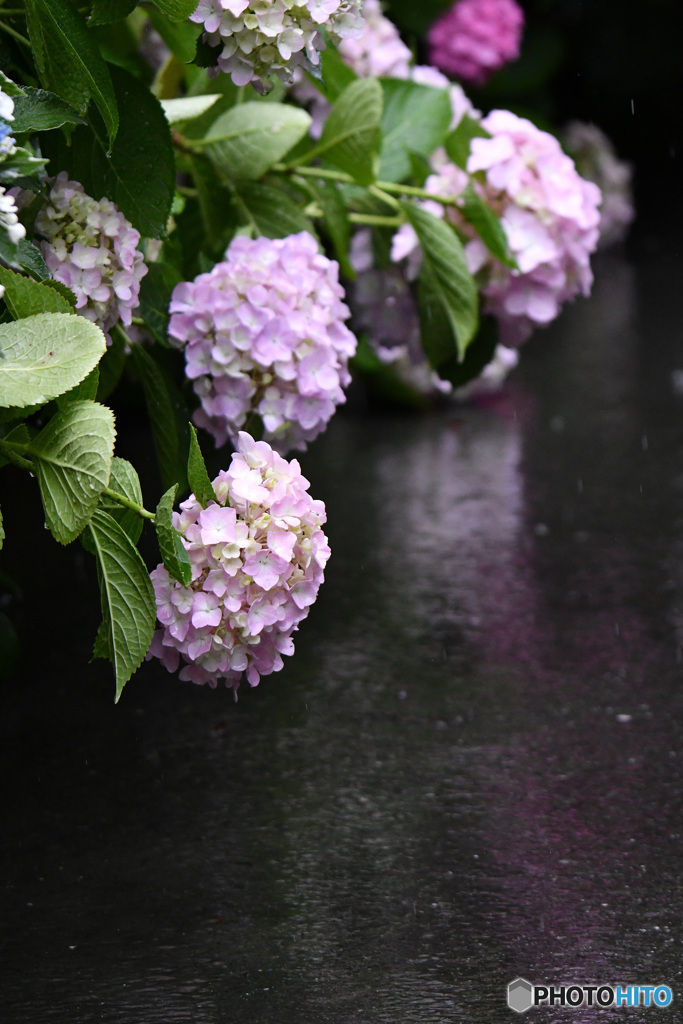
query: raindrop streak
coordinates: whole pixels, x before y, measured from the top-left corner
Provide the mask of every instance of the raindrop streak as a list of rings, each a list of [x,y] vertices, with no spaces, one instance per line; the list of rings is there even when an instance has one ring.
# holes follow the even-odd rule
[[[631,102],[631,112],[633,116],[635,112],[634,105],[634,100],[632,97]]]

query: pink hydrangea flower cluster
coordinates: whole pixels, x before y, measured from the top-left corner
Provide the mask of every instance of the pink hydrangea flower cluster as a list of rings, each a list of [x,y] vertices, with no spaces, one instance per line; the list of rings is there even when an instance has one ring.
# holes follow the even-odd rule
[[[441,196],[458,197],[464,190],[470,177],[481,172],[484,182],[472,177],[475,187],[499,218],[518,269],[511,269],[498,262],[463,217],[457,205],[445,208],[436,202],[426,201],[423,205],[437,216],[445,216],[470,239],[464,246],[471,272],[477,274],[486,311],[498,319],[502,344],[513,348],[524,342],[536,327],[550,323],[558,314],[563,303],[580,294],[588,295],[592,284],[590,257],[598,243],[600,188],[580,177],[571,158],[564,154],[557,139],[509,111],[495,110],[480,122],[491,138],[473,138],[466,174],[440,154],[435,172],[425,183],[426,190]],[[407,260],[408,276],[415,276],[421,258],[417,238],[411,226],[405,224],[393,239],[392,260]]]
[[[428,34],[430,62],[440,69],[475,85],[482,85],[491,75],[505,64],[519,58],[524,15],[516,0],[458,0],[431,28]]]
[[[589,258],[598,245],[601,193],[596,185],[581,178],[571,158],[564,153],[555,137],[508,111],[494,110],[481,122],[492,138],[473,138],[467,168],[470,175],[484,172],[483,195],[499,216],[518,270],[511,270],[493,259],[481,240],[475,238],[465,247],[472,272],[484,271],[482,291],[486,310],[499,320],[502,343],[513,347],[525,341],[537,326],[547,324],[557,316],[563,303],[580,294],[589,295],[593,279]]]
[[[565,147],[576,163],[577,169],[583,177],[596,183],[601,190],[600,227],[599,248],[605,248],[622,241],[635,217],[632,183],[632,169],[630,164],[618,158],[612,143],[602,130],[595,125],[581,122],[571,122],[565,129],[562,136]]]
[[[345,62],[360,77],[390,77],[404,79],[409,77],[412,60],[411,51],[402,40],[396,26],[383,14],[379,0],[365,0],[363,10],[364,24],[362,34],[355,38],[343,39],[338,46],[339,52]]]
[[[192,494],[181,506],[181,514],[174,513],[174,521],[192,565],[192,582],[187,588],[171,578],[162,564],[151,573],[161,629],[156,632],[148,656],[158,656],[169,671],[176,671],[182,659],[181,679],[214,687],[221,678],[236,692],[244,671],[251,686],[257,685],[261,676],[282,669],[282,656],[294,653],[292,635],[315,601],[330,551],[322,526],[326,519],[324,502],[310,498],[308,481],[302,476],[298,462],[285,460],[268,445],[241,431],[238,451],[232,457],[232,465],[212,482],[218,502],[210,501],[204,509]]]
[[[360,35],[363,25],[362,0],[252,0],[200,0],[190,20],[203,25],[206,39],[210,45],[223,47],[218,59],[219,69],[230,75],[235,85],[242,86],[251,82],[262,83],[273,73],[285,81],[291,80],[293,69],[298,66],[318,66],[319,52],[325,48],[321,32],[323,26],[334,41]]]
[[[80,182],[69,180],[66,172],[61,172],[54,182],[47,201],[36,218],[35,231],[43,240],[41,246],[44,258],[52,277],[69,287],[76,296],[76,309],[86,318],[96,323],[106,332],[120,319],[127,325],[131,324],[132,313],[139,303],[140,281],[148,271],[138,247],[140,236],[111,200],[104,198],[98,201],[86,194]]]
[[[302,449],[325,428],[337,405],[345,401],[343,389],[349,382],[348,358],[355,353],[356,339],[343,322],[350,315],[338,277],[338,264],[321,254],[311,234],[303,232],[281,239],[236,237],[228,248],[225,260],[191,282],[180,283],[173,291],[169,335],[185,348],[186,371],[202,404],[194,422],[212,432],[218,446],[235,437],[251,411],[260,414],[265,430],[264,437],[281,450]]]

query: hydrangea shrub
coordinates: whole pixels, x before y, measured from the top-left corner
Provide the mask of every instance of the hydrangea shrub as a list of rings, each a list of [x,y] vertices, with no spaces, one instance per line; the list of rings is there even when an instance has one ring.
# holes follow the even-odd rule
[[[430,62],[441,70],[474,85],[482,85],[497,70],[519,57],[524,20],[523,11],[515,0],[459,0],[437,20],[428,33]]]

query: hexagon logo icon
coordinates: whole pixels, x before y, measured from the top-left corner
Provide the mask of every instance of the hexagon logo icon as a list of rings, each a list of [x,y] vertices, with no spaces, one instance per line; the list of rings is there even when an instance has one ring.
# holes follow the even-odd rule
[[[533,1004],[533,987],[529,982],[522,978],[518,978],[509,984],[508,989],[508,1007],[518,1013],[522,1013],[529,1009]]]

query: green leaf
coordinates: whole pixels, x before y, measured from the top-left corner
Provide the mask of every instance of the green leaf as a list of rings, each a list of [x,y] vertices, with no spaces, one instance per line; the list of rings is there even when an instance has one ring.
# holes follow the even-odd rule
[[[169,124],[174,125],[189,121],[202,115],[214,105],[221,98],[221,94],[211,94],[207,95],[188,96],[171,99],[161,99],[161,104]]]
[[[16,320],[36,315],[40,313],[65,313],[70,314],[75,313],[68,301],[52,288],[0,266],[0,285],[4,286],[4,299],[11,316]]]
[[[17,242],[11,240],[4,226],[0,223],[0,260],[11,267],[20,269],[19,258],[19,248]]]
[[[198,194],[197,199],[201,215],[202,229],[200,241],[202,246],[207,249],[217,258],[222,258],[226,247],[237,226],[237,212],[232,194],[210,160],[198,154],[187,157],[189,166]]]
[[[308,179],[307,184],[312,194],[322,209],[324,220],[324,226],[332,243],[336,258],[340,265],[342,272],[347,278],[354,279],[356,275],[348,257],[351,234],[351,225],[348,213],[348,209],[340,189],[336,183],[322,179]]]
[[[24,86],[25,96],[15,99],[14,116],[12,127],[13,133],[17,134],[55,129],[67,124],[82,124],[86,121],[73,107],[59,96],[50,91]]]
[[[175,189],[175,161],[169,125],[159,101],[141,82],[122,68],[112,66],[111,74],[120,112],[120,123],[117,138],[109,158],[101,123],[94,116],[90,120],[90,127],[79,127],[74,131],[67,155],[69,163],[61,166],[82,183],[87,193],[99,197],[105,195],[116,203],[121,211],[143,236],[158,238],[164,236]]]
[[[106,125],[110,146],[116,137],[119,121],[117,103],[108,69],[96,44],[89,34],[84,20],[69,0],[26,0],[26,16],[29,35],[37,68],[43,86],[59,95],[80,114],[84,114],[92,97]]]
[[[202,33],[202,26],[189,21],[181,23],[170,21],[156,10],[152,9],[148,11],[148,16],[152,25],[162,38],[168,48],[181,64],[187,64],[194,60],[197,50],[198,41]]]
[[[148,272],[142,280],[140,290],[138,315],[144,319],[146,325],[156,340],[162,344],[168,344],[167,336],[169,317],[169,304],[173,290],[182,277],[173,265],[162,262],[157,262],[149,265]]]
[[[493,318],[483,317],[479,331],[461,361],[453,354],[439,365],[438,372],[441,379],[450,381],[455,388],[459,388],[478,377],[486,366],[490,363],[494,356],[498,339],[498,328]]]
[[[39,249],[25,238],[19,241],[17,254],[17,258],[21,269],[32,276],[35,280],[44,281],[49,278],[49,272],[42,255]],[[58,282],[52,282],[53,285]]]
[[[84,380],[69,391],[57,398],[57,405],[60,409],[64,408],[74,401],[85,400],[96,400],[99,383],[99,369],[97,365]]]
[[[517,269],[517,264],[510,254],[507,237],[500,221],[493,211],[474,189],[470,181],[463,195],[463,202],[460,208],[466,220],[470,223],[493,256],[503,264],[513,269]]]
[[[258,234],[273,238],[278,238],[303,231],[307,231],[315,236],[315,229],[312,222],[290,198],[277,188],[256,183],[241,182],[235,186],[235,196],[238,202],[238,206],[247,220]]]
[[[107,488],[120,494],[139,505],[144,505],[139,478],[135,469],[130,462],[116,456],[112,459],[111,473]],[[138,514],[103,494],[99,503],[99,507],[110,515],[130,538],[133,544],[137,544],[143,527],[143,520]]]
[[[162,484],[166,489],[178,480],[179,451],[180,447],[173,405],[163,374],[152,356],[139,344],[131,345],[131,355],[143,385],[158,461]]]
[[[173,506],[178,485],[175,484],[164,493],[157,506],[155,524],[158,542],[164,565],[170,575],[185,587],[190,584],[192,577],[192,569],[189,557],[178,532],[172,524],[172,518]]]
[[[98,366],[99,376],[99,381],[96,399],[101,402],[105,401],[118,384],[124,368],[126,359],[126,349],[125,342],[119,334],[115,332],[112,335],[112,343],[108,347]]]
[[[307,134],[311,121],[310,115],[295,106],[280,103],[246,102],[227,110],[211,126],[204,139],[198,140],[193,144],[206,149],[207,155],[223,175],[230,180],[235,179],[255,180],[261,177]]]
[[[188,479],[189,485],[197,500],[205,509],[209,502],[218,500],[209,477],[194,425],[190,424],[190,441],[188,463]]]
[[[416,232],[423,254],[423,259],[420,277],[423,342],[426,351],[429,343],[428,320],[431,316],[445,316],[450,328],[452,348],[461,359],[476,332],[478,324],[478,306],[476,285],[468,268],[462,244],[453,230],[448,224],[412,203],[402,202],[401,207],[408,221]],[[433,366],[438,369],[438,364],[430,357]]]
[[[74,293],[66,285],[59,281],[48,278],[41,283],[45,286],[52,289],[58,293],[63,298],[67,301],[72,311],[75,311],[77,299]]]
[[[0,70],[0,87],[5,94],[12,97],[19,97],[25,95],[24,89],[11,80],[4,72]]]
[[[153,587],[145,565],[139,552],[117,522],[105,512],[98,509],[94,513],[88,527],[96,555],[102,604],[103,624],[99,631],[93,656],[107,656],[114,664],[116,687],[116,702],[120,697],[123,687],[142,662],[149,648],[155,627],[156,609]]]
[[[490,134],[483,128],[479,122],[465,115],[454,130],[447,134],[444,144],[448,155],[453,162],[458,166],[465,170],[470,151],[472,139],[476,137],[491,138]]]
[[[115,434],[113,413],[106,407],[90,401],[77,401],[56,413],[44,428],[32,441],[27,451],[32,458],[41,491],[47,526],[57,541],[65,545],[75,539],[89,521],[104,489],[109,481]]]
[[[197,5],[196,0],[152,0],[160,11],[173,21],[182,21],[190,17]]]
[[[384,99],[379,177],[384,181],[401,182],[411,174],[411,153],[427,159],[438,146],[442,145],[451,122],[452,112],[448,91],[397,79],[384,79],[381,83]]]
[[[361,185],[371,185],[376,178],[381,130],[382,105],[383,101],[381,86],[376,79],[367,78],[352,82],[337,99],[325,123],[320,141],[308,155],[309,160],[313,156],[324,156],[325,160],[349,174]]]
[[[328,44],[326,50],[321,54],[320,79],[313,75],[308,76],[311,81],[332,104],[349,84],[359,78],[356,74],[343,59],[334,45]]]
[[[102,330],[85,318],[62,313],[42,313],[16,322],[0,325],[0,407],[23,407],[44,403],[68,391],[86,377],[98,362],[107,347]]]
[[[135,8],[137,4],[137,0],[93,0],[91,12],[88,21],[88,26],[95,26],[109,23],[120,20],[128,16]]]

